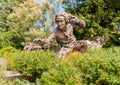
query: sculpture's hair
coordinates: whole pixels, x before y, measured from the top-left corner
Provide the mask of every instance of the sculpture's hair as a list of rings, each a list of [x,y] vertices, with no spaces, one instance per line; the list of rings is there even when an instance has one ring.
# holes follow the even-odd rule
[[[69,15],[71,14],[67,13],[59,13],[61,14],[57,14],[55,17],[55,23],[59,17],[59,16],[63,16],[65,20],[66,23],[69,23],[70,21],[70,17],[69,19],[70,16]]]
[[[60,13],[55,16],[55,21],[57,24],[57,20],[61,18],[62,17],[64,17],[66,24],[70,23],[73,27],[73,29],[78,30],[85,27],[85,22],[81,19],[77,18],[76,16],[69,13]]]

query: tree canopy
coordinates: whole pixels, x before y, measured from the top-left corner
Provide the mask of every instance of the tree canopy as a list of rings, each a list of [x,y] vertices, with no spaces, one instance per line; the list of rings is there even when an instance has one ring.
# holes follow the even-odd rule
[[[51,26],[54,25],[55,6],[60,2],[62,1],[60,0],[55,0],[57,1],[51,0],[45,0],[47,1],[42,0],[41,4],[40,2],[39,4],[37,0],[0,0],[0,35],[1,33],[0,42],[0,48],[5,47],[10,45],[15,47],[20,48],[22,45],[22,43],[29,42],[34,39],[34,38],[38,36],[39,38],[41,34],[41,38],[42,37],[48,36],[50,33]],[[48,28],[44,30],[46,34],[43,34],[43,32],[41,32],[41,27]],[[32,33],[33,29],[37,29],[38,32],[33,32]],[[46,20],[49,19],[49,22]],[[43,26],[40,26],[41,25]]]
[[[66,10],[66,11],[71,13],[83,19],[84,21],[85,19],[86,24],[86,28],[82,29],[84,30],[80,30],[76,32],[75,31],[76,37],[79,39],[83,39],[83,38],[87,39],[92,37],[90,36],[99,35],[105,35],[106,37],[106,46],[108,47],[112,45],[118,45],[120,44],[120,40],[119,42],[118,38],[120,35],[118,33],[118,25],[120,21],[120,1],[116,0],[75,0],[71,0],[71,2],[68,0],[64,0],[63,3],[67,5]]]

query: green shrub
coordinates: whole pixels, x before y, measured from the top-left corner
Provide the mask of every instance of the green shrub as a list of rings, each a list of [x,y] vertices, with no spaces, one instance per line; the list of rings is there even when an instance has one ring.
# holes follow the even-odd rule
[[[24,51],[14,54],[14,56],[12,62],[8,65],[8,69],[15,70],[21,73],[22,73],[23,77],[31,81],[35,81],[37,79],[35,78],[40,78],[42,74],[44,71],[48,71],[48,69],[52,68],[57,63],[54,56],[55,56],[53,52],[49,51],[31,51],[33,52],[29,51]]]
[[[66,60],[56,59],[55,58],[55,53],[52,53],[54,52],[48,50],[46,51],[33,51],[31,52],[27,51],[17,52],[13,54],[15,56],[12,56],[12,63],[11,61],[8,65],[8,69],[14,70],[19,72],[24,76],[21,78],[31,81],[35,81],[33,82],[37,85],[78,85],[119,85],[120,83],[120,60],[120,52],[119,54],[120,48],[118,47],[112,47],[114,48],[104,49],[106,48],[102,49],[90,50],[86,53],[82,54],[77,52],[74,52],[67,56],[70,57],[65,59]],[[71,60],[72,59],[74,60]]]
[[[17,30],[11,30],[11,31],[0,33],[1,34],[0,39],[0,48],[3,48],[8,46],[12,46],[17,48],[21,48],[24,47],[20,44],[23,42],[24,42],[24,35],[21,31]]]
[[[120,84],[120,61],[119,63],[120,59],[120,54],[119,52],[120,48],[117,48],[113,47],[115,48],[105,49],[98,49],[94,51],[90,51],[82,56],[84,56],[85,57],[81,59],[81,58],[77,60],[76,65],[82,73],[83,78],[82,79],[83,83],[87,84],[87,85],[91,84],[102,85],[116,85]]]
[[[61,61],[62,62],[56,63],[57,64],[53,67],[55,68],[53,68],[48,71],[43,73],[40,79],[42,85],[80,85],[80,73],[77,69],[76,67],[72,66],[72,64],[70,63],[65,63]]]
[[[13,53],[17,51],[17,49],[15,49],[15,48],[11,46],[7,46],[7,47],[0,49],[0,57],[7,56],[5,57],[10,57],[12,54]]]

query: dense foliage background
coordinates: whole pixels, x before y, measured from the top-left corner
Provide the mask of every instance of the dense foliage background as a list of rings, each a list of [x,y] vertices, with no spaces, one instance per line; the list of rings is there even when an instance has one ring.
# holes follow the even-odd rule
[[[109,47],[115,45],[119,46],[120,44],[120,42],[118,38],[120,37],[119,30],[118,31],[120,19],[120,5],[118,0],[75,0],[70,2],[70,0],[64,0],[63,4],[64,2],[67,5],[66,10],[66,11],[71,13],[83,19],[84,21],[85,19],[86,25],[85,29],[77,31],[78,32],[75,32],[77,38],[80,39],[88,39],[95,35],[105,35],[106,39],[105,40],[106,42],[105,47]]]

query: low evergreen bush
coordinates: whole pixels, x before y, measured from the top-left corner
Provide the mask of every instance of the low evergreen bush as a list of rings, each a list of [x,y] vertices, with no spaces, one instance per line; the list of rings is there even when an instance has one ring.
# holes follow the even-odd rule
[[[108,49],[105,48],[103,49],[90,50],[86,53],[82,54],[78,52],[74,52],[69,54],[64,60],[62,59],[56,59],[55,57],[55,53],[51,51],[47,50],[48,51],[34,51],[30,52],[30,51],[15,52],[13,57],[12,58],[12,62],[9,63],[7,67],[9,69],[17,71],[21,73],[23,77],[21,78],[24,80],[30,80],[28,81],[37,85],[119,85],[120,83],[120,52],[119,54],[120,48],[118,47],[112,47]]]
[[[115,48],[103,49],[99,49],[92,51],[94,50],[92,50],[82,56],[85,56],[81,59],[82,58],[78,59],[77,60],[77,61],[75,65],[76,66],[80,69],[78,70],[82,72],[82,83],[85,83],[87,85],[93,84],[98,85],[119,85],[120,83],[119,79],[120,81],[120,54],[119,52],[120,48],[114,47]]]
[[[36,80],[36,78],[40,78],[43,72],[48,71],[48,69],[52,68],[57,62],[58,61],[56,61],[54,56],[55,56],[53,52],[49,51],[31,51],[33,52],[27,51],[23,51],[15,54],[14,52],[14,56],[12,60],[13,60],[10,64],[9,62],[8,69],[19,71],[18,72],[22,73],[22,74],[24,78],[30,80],[28,81],[32,81],[32,82]]]

